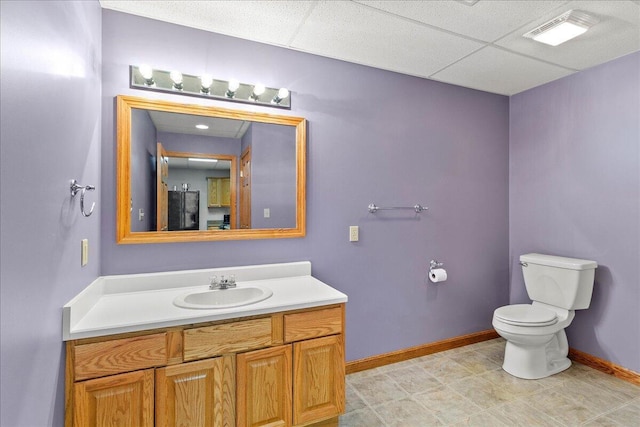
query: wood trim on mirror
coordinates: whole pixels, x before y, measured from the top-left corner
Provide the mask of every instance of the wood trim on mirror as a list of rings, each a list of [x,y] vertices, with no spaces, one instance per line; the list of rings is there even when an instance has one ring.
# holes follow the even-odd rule
[[[306,236],[306,120],[302,118],[197,105],[192,105],[120,95],[116,97],[116,144],[117,149],[116,170],[117,185],[116,190],[116,243],[121,244],[132,244],[240,240],[286,238],[297,238]],[[295,127],[296,141],[296,228],[252,229],[173,231],[153,231],[131,232],[131,213],[130,209],[131,191],[131,108],[242,120],[249,120],[254,122],[275,124]]]

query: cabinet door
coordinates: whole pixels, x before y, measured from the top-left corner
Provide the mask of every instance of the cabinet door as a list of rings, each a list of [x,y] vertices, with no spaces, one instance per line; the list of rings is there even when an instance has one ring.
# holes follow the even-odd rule
[[[315,420],[320,420],[341,414],[344,410],[345,400],[345,371],[343,339],[343,335],[335,335],[322,338],[293,343],[294,369],[294,381],[293,398],[294,408],[293,421],[295,425],[306,423]]]
[[[74,383],[74,427],[154,427],[154,376],[153,369],[138,371]]]
[[[222,387],[223,357],[170,366],[156,370],[156,422],[158,426],[207,427],[222,426]]]
[[[241,354],[237,355],[237,427],[267,426],[271,427],[284,426],[291,426],[291,408],[292,390],[291,379],[292,371],[291,356],[292,352],[290,344]]]
[[[217,178],[207,177],[208,195],[208,207],[216,207],[220,206],[220,197],[221,197],[219,185],[219,179]]]
[[[221,186],[221,205],[227,207],[231,206],[231,182],[230,178],[223,178],[220,180]]]

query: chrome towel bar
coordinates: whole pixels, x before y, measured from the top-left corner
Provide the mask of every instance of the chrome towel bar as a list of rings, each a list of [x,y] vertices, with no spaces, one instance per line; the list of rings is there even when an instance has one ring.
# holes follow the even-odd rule
[[[368,207],[369,212],[371,213],[375,213],[379,210],[391,210],[408,209],[412,209],[417,213],[419,213],[423,211],[428,209],[428,208],[419,204],[413,205],[415,206],[401,207],[380,207],[376,205],[372,202]]]

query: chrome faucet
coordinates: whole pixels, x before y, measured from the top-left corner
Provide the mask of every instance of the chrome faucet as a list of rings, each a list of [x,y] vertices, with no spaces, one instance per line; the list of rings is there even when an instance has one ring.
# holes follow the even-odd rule
[[[236,288],[236,282],[235,275],[230,275],[228,279],[226,279],[223,274],[219,282],[215,275],[210,278],[210,283],[209,288],[212,290],[224,290],[230,288]]]

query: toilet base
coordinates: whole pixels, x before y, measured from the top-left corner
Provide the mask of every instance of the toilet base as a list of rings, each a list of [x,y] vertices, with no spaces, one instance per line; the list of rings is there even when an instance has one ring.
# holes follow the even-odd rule
[[[571,361],[567,358],[568,348],[564,329],[551,336],[547,343],[538,342],[534,343],[529,342],[525,344],[522,341],[516,342],[508,340],[505,347],[505,351],[503,369],[508,373],[519,378],[528,379],[538,379],[547,377],[558,373],[568,369],[571,365]]]

